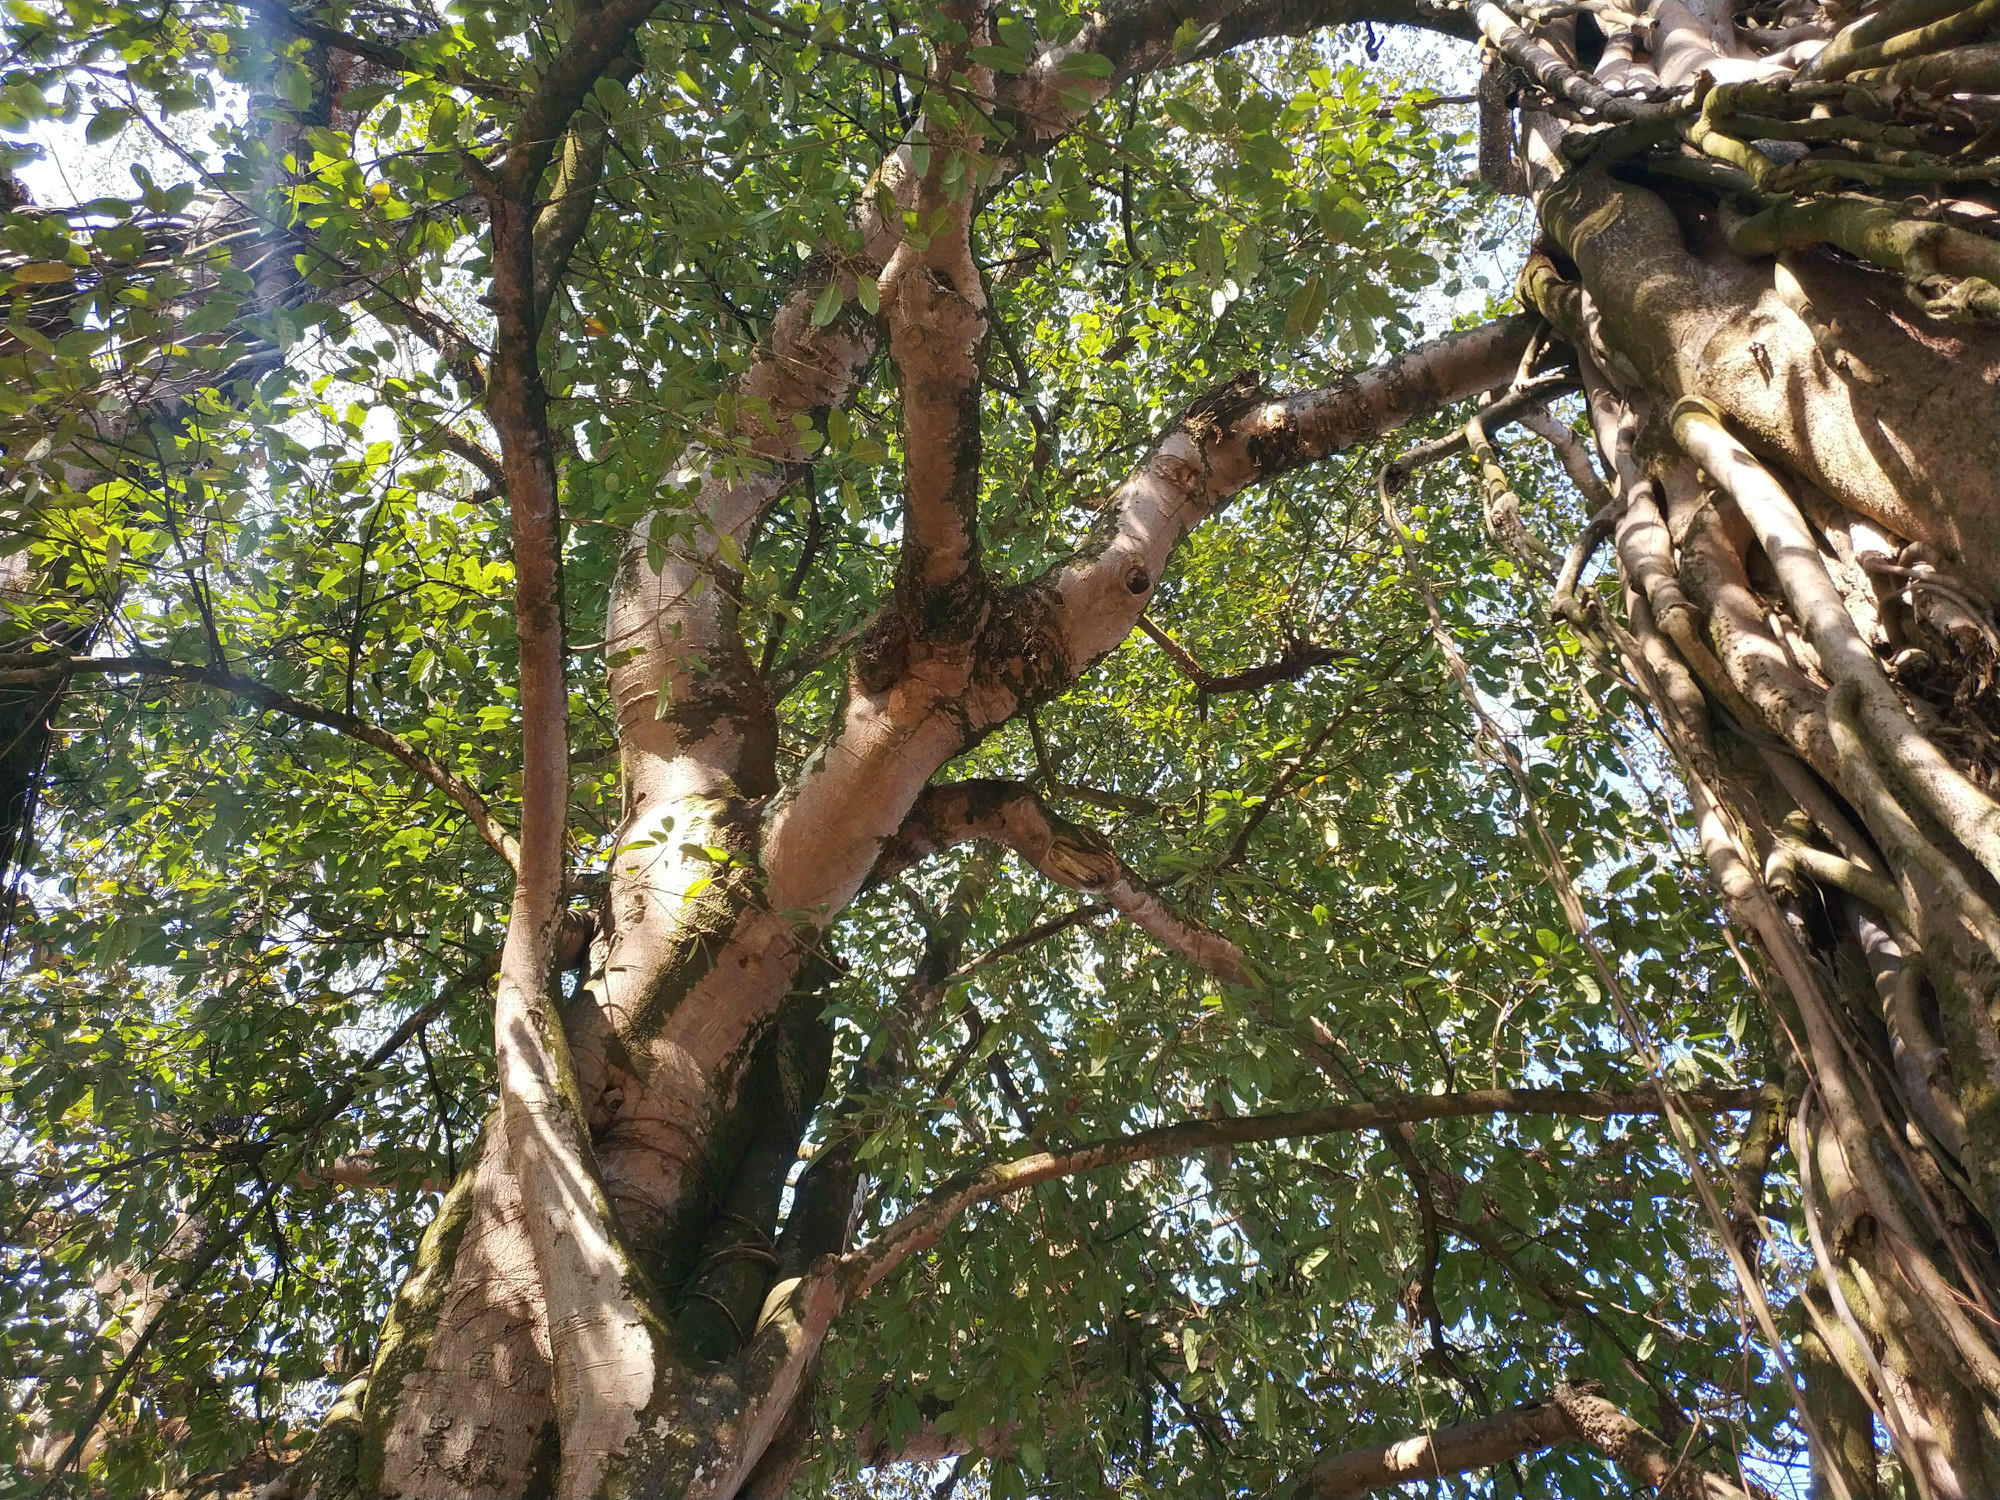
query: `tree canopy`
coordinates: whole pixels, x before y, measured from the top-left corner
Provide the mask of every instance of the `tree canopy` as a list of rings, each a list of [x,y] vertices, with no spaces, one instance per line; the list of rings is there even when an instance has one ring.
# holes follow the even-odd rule
[[[1790,1053],[1748,939],[1716,908],[1680,782],[1633,676],[1580,621],[1624,612],[1576,369],[1515,299],[1534,211],[1480,179],[1472,14],[1444,4],[1146,6],[830,4],[10,0],[3,13],[0,450],[8,597],[0,664],[17,783],[0,1057],[0,1492],[225,1493],[281,1475],[383,1364],[460,1242],[443,1229],[503,1131],[510,1022],[570,1033],[546,1086],[587,1124],[629,1283],[654,1287],[696,1370],[756,1349],[809,1202],[854,1270],[784,1427],[797,1493],[1333,1495],[1435,1473],[1435,1493],[1600,1495],[1623,1462],[1563,1400],[1621,1413],[1714,1483],[1805,1493],[1804,1435],[1792,1399],[1810,1235],[1778,1116]],[[640,1043],[568,1020],[615,977],[647,890],[703,917],[671,961],[734,949],[753,910],[798,935],[769,1016],[743,1032],[655,1234],[613,1153]],[[1011,629],[1014,654],[951,701],[961,732],[843,886],[784,873],[771,842],[820,838],[903,771],[890,759],[789,822],[870,701],[912,692]],[[1135,535],[1129,485],[1276,392],[1291,398],[1238,482],[1114,581],[1143,612],[1036,676],[1037,610]],[[1475,1423],[1543,1425],[1483,1460],[1342,1478],[1325,1459]],[[696,783],[646,736],[758,738],[744,703],[763,694],[772,771]],[[541,889],[547,1006],[510,1011],[501,944]],[[1554,446],[1496,418],[1466,455],[1464,397],[1515,381]],[[483,1494],[476,1419],[429,1416],[442,1474]],[[623,1012],[691,1010],[705,981],[692,970]],[[1326,434],[1321,408],[1366,398],[1389,414]],[[1495,378],[1424,373],[1475,346]],[[845,1201],[807,1191],[825,1163],[845,1162]],[[566,765],[534,736],[561,720]]]

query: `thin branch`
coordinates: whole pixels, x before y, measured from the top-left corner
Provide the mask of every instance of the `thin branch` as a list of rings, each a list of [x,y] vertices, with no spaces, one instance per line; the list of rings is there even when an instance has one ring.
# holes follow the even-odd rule
[[[1203,697],[1212,697],[1257,690],[1275,683],[1295,680],[1312,670],[1340,659],[1343,654],[1334,648],[1295,638],[1287,638],[1276,660],[1211,679],[1199,689]]]
[[[1480,412],[1481,425],[1490,433],[1511,422],[1523,420],[1527,411],[1552,397],[1577,388],[1578,382],[1575,373],[1565,371],[1535,379],[1497,399]],[[1399,491],[1417,469],[1464,450],[1468,444],[1468,432],[1462,427],[1447,435],[1415,446],[1390,461],[1383,471],[1391,493]]]
[[[825,534],[825,521],[815,474],[809,470],[807,476],[808,516],[800,554],[782,596],[786,603],[794,603],[799,597],[817,559]],[[770,683],[781,641],[790,617],[781,611],[776,616],[764,643],[758,670],[759,677]]]
[[[1067,782],[1059,775],[1054,758],[1049,751],[1036,713],[1030,709],[1026,717],[1041,784],[1050,796],[1070,798],[1105,810],[1131,812],[1143,815],[1156,815],[1160,810],[1159,804],[1151,799],[1113,792],[1082,784]]]
[[[52,660],[44,657],[0,657],[0,663],[23,663],[0,666],[0,685],[50,681],[88,673],[110,676],[141,675],[185,681],[224,690],[266,709],[329,728],[383,751],[448,795],[464,810],[477,833],[513,870],[519,867],[519,845],[470,783],[401,736],[357,716],[305,700],[233,671],[145,656],[66,656]]]
[[[1218,871],[1228,868],[1243,857],[1256,830],[1276,806],[1296,785],[1328,738],[1358,712],[1374,704],[1367,694],[1356,697],[1321,728],[1274,782],[1270,790],[1253,809],[1227,851],[1211,870]],[[1376,680],[1385,681],[1399,671],[1416,653],[1419,647],[1414,642],[1388,662]]]
[[[965,962],[945,977],[944,983],[951,983],[985,966],[1024,951],[1052,937],[1110,914],[1112,909],[1107,904],[1087,903],[1059,916],[1033,925],[982,954]]]
[[[1181,673],[1194,683],[1198,690],[1206,692],[1214,679],[1192,654],[1168,632],[1145,614],[1141,614],[1137,622],[1137,628],[1157,645]]]
[[[1666,1112],[1658,1092],[1499,1088],[1438,1095],[1400,1095],[1369,1103],[1344,1103],[1314,1110],[1197,1120],[1091,1143],[1063,1153],[1046,1152],[958,1173],[864,1246],[842,1258],[839,1270],[849,1296],[862,1295],[913,1255],[937,1243],[951,1223],[968,1208],[1045,1182],[1105,1168],[1192,1154],[1215,1147],[1262,1143],[1437,1120],[1511,1113],[1558,1117],[1599,1119],[1617,1115],[1652,1116]],[[1756,1089],[1677,1091],[1674,1107],[1715,1114],[1753,1110],[1762,1098]]]
[[[1057,816],[1022,784],[997,780],[970,780],[931,787],[920,797],[896,835],[885,845],[877,875],[892,874],[939,850],[980,838],[1007,845],[1043,874],[1065,887],[1098,896],[1173,952],[1227,983],[1245,985],[1253,982],[1240,949],[1233,942],[1177,912],[1133,879],[1102,836]]]

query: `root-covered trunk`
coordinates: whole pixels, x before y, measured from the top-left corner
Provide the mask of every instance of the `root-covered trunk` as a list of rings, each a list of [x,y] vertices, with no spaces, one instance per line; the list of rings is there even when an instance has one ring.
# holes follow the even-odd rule
[[[1703,855],[1735,921],[1756,939],[1765,961],[1816,1276],[1798,1308],[1804,1411],[1819,1494],[1876,1495],[1875,1418],[1919,1494],[1974,1496],[2000,1490],[2000,1131],[2000,1039],[1995,1029],[2000,953],[1994,603],[2000,592],[2000,335],[1989,315],[1994,270],[1990,78],[1931,55],[1925,25],[1992,34],[1972,10],[1890,4],[1848,28],[1801,70],[1756,54],[1757,33],[1718,19],[1695,66],[1673,39],[1697,23],[1668,5],[1648,55],[1637,32],[1606,39],[1596,75],[1618,90],[1626,122],[1605,130],[1529,113],[1522,133],[1546,241],[1521,278],[1523,295],[1576,351],[1597,448],[1615,496],[1609,515],[1623,605],[1576,625],[1618,656],[1676,756],[1699,823]],[[1935,88],[1897,86],[1915,65]]]

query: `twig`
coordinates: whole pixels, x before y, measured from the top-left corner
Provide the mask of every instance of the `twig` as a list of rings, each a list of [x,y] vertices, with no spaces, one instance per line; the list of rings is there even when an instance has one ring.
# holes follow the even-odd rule
[[[1549,398],[1577,388],[1579,381],[1573,372],[1564,371],[1539,377],[1508,392],[1481,411],[1480,418],[1489,433],[1510,422],[1519,421],[1526,410]],[[1467,430],[1460,428],[1446,436],[1418,445],[1397,456],[1383,470],[1390,493],[1398,492],[1417,469],[1463,450],[1467,444]]]
[[[183,663],[144,655],[112,657],[39,653],[30,656],[0,657],[0,685],[54,681],[81,674],[154,676],[194,683],[227,691],[269,710],[329,728],[381,750],[447,794],[465,811],[479,835],[511,868],[518,869],[519,846],[471,784],[400,735],[351,714],[302,699],[247,676],[210,665]]]

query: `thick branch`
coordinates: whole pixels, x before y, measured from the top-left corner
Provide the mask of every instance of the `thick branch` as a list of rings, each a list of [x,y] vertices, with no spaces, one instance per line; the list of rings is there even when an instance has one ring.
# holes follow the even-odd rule
[[[1109,536],[1025,587],[993,602],[991,648],[974,654],[920,651],[906,630],[878,629],[859,652],[843,723],[826,751],[771,815],[763,848],[770,900],[781,911],[830,915],[847,905],[934,774],[977,733],[1010,719],[1026,705],[1067,688],[1085,668],[1130,635],[1179,541],[1224,501],[1253,482],[1287,472],[1512,379],[1538,320],[1524,314],[1447,336],[1333,386],[1282,397],[1268,395],[1252,374],[1194,403],[1117,492]]]
[[[1276,682],[1295,680],[1317,667],[1341,659],[1337,649],[1292,636],[1286,638],[1275,660],[1219,676],[1209,673],[1189,651],[1154,621],[1142,615],[1137,625],[1195,685],[1201,697],[1210,697],[1257,690]]]
[[[1113,532],[1105,545],[1056,569],[1051,578],[1055,612],[1072,675],[1122,642],[1136,624],[1180,539],[1223,501],[1253,483],[1283,474],[1509,381],[1539,319],[1522,314],[1446,336],[1329,387],[1279,397],[1266,394],[1253,374],[1194,404],[1112,498]]]
[[[1242,985],[1252,983],[1240,948],[1219,934],[1176,913],[1156,895],[1135,882],[1101,835],[1054,815],[1032,792],[1017,783],[981,779],[948,784],[927,789],[884,852],[881,873],[887,874],[952,845],[983,838],[1004,844],[1053,881],[1080,892],[1098,896],[1173,952],[1228,983]]]
[[[70,656],[51,662],[45,658],[28,658],[33,664],[0,668],[0,684],[50,681],[88,672],[111,676],[135,674],[192,682],[230,692],[268,710],[326,727],[383,751],[457,801],[482,839],[513,869],[519,869],[519,846],[471,784],[397,734],[351,714],[299,698],[246,676],[213,666],[182,663],[145,656]]]
[[[530,197],[589,94],[659,5],[661,0],[608,0],[600,7],[581,10],[575,28],[544,73],[533,96],[524,103],[516,117],[503,166],[499,170],[501,184],[509,196]]]
[[[1686,1462],[1662,1441],[1606,1399],[1565,1384],[1557,1386],[1554,1399],[1582,1439],[1636,1479],[1665,1495],[1693,1500],[1749,1500],[1745,1491],[1733,1482]]]
[[[1527,1404],[1490,1418],[1354,1450],[1324,1460],[1309,1473],[1294,1492],[1297,1500],[1353,1500],[1379,1489],[1491,1467],[1514,1458],[1572,1442],[1585,1442],[1613,1461],[1631,1477],[1662,1494],[1696,1500],[1749,1500],[1744,1490],[1727,1479],[1680,1460],[1667,1445],[1610,1402],[1588,1390],[1561,1383],[1550,1401]]]
[[[1807,296],[1841,305],[1842,343],[1890,381],[1880,388],[1849,380],[1827,364],[1808,325],[1772,297],[1770,271],[1731,257],[1700,258],[1688,250],[1673,211],[1658,196],[1589,169],[1569,175],[1542,198],[1542,222],[1588,284],[1604,342],[1618,349],[1647,388],[1668,397],[1697,393],[1716,404],[1745,444],[1897,536],[1937,548],[1953,575],[1990,590],[2000,574],[2000,464],[1988,390],[1949,379],[1954,360],[1989,358],[1989,343],[1966,333],[1967,348],[1947,356],[1875,306],[1866,278],[1853,268],[1802,256],[1792,269]],[[1747,219],[1730,237],[1739,257],[1784,249],[1805,226],[1844,248],[1900,247],[1899,232],[1838,198]],[[1936,271],[1976,273],[1985,260],[1957,261],[1956,241],[1941,237],[1931,247]]]
[[[610,141],[610,124],[593,114],[576,119],[565,136],[560,160],[544,207],[537,213],[533,233],[533,286],[535,322],[540,328],[592,215]],[[637,72],[637,61],[623,54],[609,75],[624,83]]]
[[[1710,477],[1731,495],[1762,546],[1829,679],[1855,696],[1859,721],[1891,770],[1988,871],[2000,880],[2000,804],[1958,770],[1928,737],[1912,728],[1896,688],[1888,679],[1871,647],[1862,637],[1821,560],[1816,542],[1788,493],[1734,436],[1706,402],[1686,397],[1673,409],[1674,436]]]
[[[899,384],[906,453],[904,542],[897,584],[923,635],[963,638],[977,628],[978,614],[967,591],[948,587],[962,578],[977,583],[977,507],[981,451],[980,354],[987,330],[986,294],[970,248],[977,179],[989,165],[977,150],[982,140],[973,128],[932,130],[928,165],[915,187],[916,215],[924,233],[900,244],[881,273],[880,287]],[[952,16],[968,28],[968,44],[941,49],[932,80],[939,85],[962,74],[971,96],[965,108],[991,108],[993,71],[966,62],[966,47],[991,41],[990,25],[979,10]]]
[[[1313,1468],[1294,1492],[1297,1500],[1356,1500],[1374,1490],[1486,1468],[1574,1440],[1576,1434],[1564,1410],[1551,1403],[1531,1403],[1486,1419],[1356,1449],[1327,1458]]]

